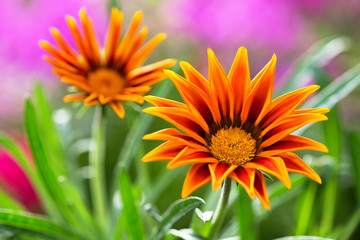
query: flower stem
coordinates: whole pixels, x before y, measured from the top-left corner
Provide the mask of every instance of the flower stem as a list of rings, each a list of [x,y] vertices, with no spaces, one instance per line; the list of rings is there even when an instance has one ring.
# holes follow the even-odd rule
[[[89,163],[93,172],[93,176],[90,180],[91,195],[93,204],[95,217],[98,221],[102,232],[106,230],[108,220],[108,216],[106,208],[106,200],[105,183],[104,174],[105,140],[106,121],[105,112],[105,106],[96,106],[93,122],[92,129],[92,138],[90,146]]]
[[[217,236],[220,229],[222,225],[224,219],[227,206],[229,198],[231,187],[231,180],[230,178],[226,178],[224,182],[224,183],[221,194],[220,199],[217,206],[213,217],[211,223],[212,226],[210,231],[209,238],[210,239],[217,239]]]

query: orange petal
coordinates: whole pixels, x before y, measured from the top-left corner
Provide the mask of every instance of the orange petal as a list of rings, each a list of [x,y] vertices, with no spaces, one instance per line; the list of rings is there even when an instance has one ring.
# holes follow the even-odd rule
[[[157,107],[165,107],[182,108],[186,109],[186,105],[182,103],[175,101],[159,97],[149,95],[144,97],[144,100],[148,102],[154,106]]]
[[[148,82],[152,82],[154,79],[158,79],[158,81],[160,81],[164,79],[166,79],[166,75],[162,72],[156,72],[148,74],[147,74],[141,77],[129,80],[128,82],[128,86],[146,85],[149,85]]]
[[[292,92],[284,95],[277,98],[271,103],[269,111],[266,114],[263,119],[258,118],[258,122],[261,120],[259,125],[261,129],[264,129],[272,124],[273,127],[276,122],[281,120],[287,116],[291,113],[297,108],[314,92],[320,88],[316,85],[312,85]]]
[[[111,65],[112,64],[115,53],[116,47],[119,42],[121,36],[123,17],[123,13],[120,11],[115,7],[114,6],[111,10],[110,24],[109,25],[106,42],[105,51],[105,61],[107,65]]]
[[[286,167],[288,171],[289,172],[298,173],[308,177],[309,178],[319,183],[320,184],[322,183],[321,179],[317,173],[312,169],[300,158],[296,155],[292,153],[284,153],[279,156],[283,159]]]
[[[73,36],[77,47],[81,55],[84,56],[84,59],[87,65],[89,65],[89,62],[87,62],[89,55],[86,50],[86,48],[83,37],[82,37],[78,28],[76,22],[74,18],[70,16],[66,16],[66,20],[69,28]]]
[[[98,100],[98,95],[99,97],[98,93],[94,92],[92,92],[89,96],[88,95],[84,101],[84,104],[88,106],[93,105],[91,104],[94,100]]]
[[[172,128],[168,128],[149,134],[146,135],[142,138],[145,140],[161,140],[166,141],[170,140],[178,143],[181,144],[187,145],[193,148],[195,148],[202,151],[209,151],[201,144],[200,144],[192,138],[182,133],[176,129]]]
[[[233,63],[229,72],[228,77],[234,91],[234,96],[235,100],[234,111],[235,115],[239,115],[244,105],[245,100],[250,92],[250,76],[247,51],[243,46],[237,52]]]
[[[241,166],[230,173],[229,177],[236,181],[239,184],[243,187],[251,198],[255,198],[254,186],[255,176],[255,169],[245,168]]]
[[[118,116],[120,118],[124,118],[125,114],[125,111],[123,105],[119,102],[110,102],[109,105],[115,112]]]
[[[184,73],[185,77],[185,78],[198,87],[202,90],[208,95],[209,95],[209,82],[192,66],[189,63],[182,61],[180,62],[180,66]]]
[[[209,131],[208,125],[212,123],[213,121],[210,104],[208,100],[208,96],[195,85],[187,81],[180,76],[173,72],[168,70],[164,70],[164,72],[172,81],[178,90],[184,101],[187,105],[192,113],[196,118],[200,122],[198,122],[203,128],[206,132],[210,132]]]
[[[75,101],[83,101],[86,97],[85,95],[79,94],[69,94],[71,95],[66,95],[63,99],[63,100],[65,103]]]
[[[208,49],[209,74],[210,98],[211,103],[214,104],[213,108],[217,108],[222,117],[230,116],[230,104],[229,95],[234,94],[230,89],[229,83],[227,77],[227,76],[219,62],[214,53],[211,49]],[[221,120],[220,118],[216,120]]]
[[[160,33],[150,40],[140,49],[131,57],[127,63],[126,67],[126,71],[129,71],[141,65],[151,53],[159,43],[160,43],[165,39],[167,35],[163,33]]]
[[[163,161],[167,161],[172,159],[178,155],[185,147],[187,146],[169,141],[160,145],[148,153],[143,157],[141,161],[144,162]]]
[[[268,210],[270,209],[270,202],[267,193],[266,189],[266,185],[265,180],[262,173],[260,171],[256,170],[255,182],[254,185],[255,189],[255,193],[259,199],[264,208]]]
[[[206,145],[206,141],[203,139],[202,135],[204,135],[204,131],[201,126],[198,125],[193,119],[194,117],[189,114],[188,110],[184,109],[167,107],[151,107],[143,110],[143,112],[145,112],[150,114],[161,118],[171,123],[198,141]]]
[[[241,119],[243,123],[247,120],[251,122],[256,122],[259,117],[263,114],[270,103],[272,98],[274,81],[276,64],[276,55],[273,55],[272,59],[269,62],[260,72],[254,79],[251,83],[251,92],[246,100],[245,104],[244,109],[241,113]]]
[[[176,60],[174,59],[166,59],[161,61],[160,61],[144,66],[140,67],[130,71],[127,76],[128,80],[130,80],[141,77],[142,76],[153,73],[154,72],[161,71],[164,69],[166,69],[172,67],[176,64]]]
[[[85,36],[84,41],[84,46],[86,47],[88,54],[89,60],[90,58],[92,62],[94,67],[96,66],[97,67],[101,66],[101,62],[100,51],[95,35],[91,20],[87,17],[86,13],[84,8],[82,8],[79,13],[80,19],[83,27],[83,31]]]
[[[305,113],[303,114],[292,115],[284,119],[283,121],[279,122],[278,126],[275,127],[268,132],[263,136],[263,141],[261,145],[260,144],[260,149],[263,148],[267,147],[282,139],[291,133],[300,128],[310,123],[314,122],[327,120],[327,117],[321,114],[316,113],[312,113],[308,114]],[[266,130],[264,130],[261,135],[263,135]]]
[[[283,182],[285,186],[289,189],[291,188],[291,182],[283,160],[281,158],[277,157],[259,157],[252,161],[245,164],[244,167],[247,168],[251,168],[261,170],[271,174],[272,175],[276,177],[281,181]]]
[[[207,164],[194,164],[189,170],[186,177],[183,185],[182,194],[181,193],[182,198],[186,198],[188,196],[197,189],[202,186],[211,181],[211,178],[209,170]]]
[[[53,27],[49,29],[51,30],[50,31],[57,43],[63,51],[74,58],[76,58],[77,57],[75,53],[70,46],[63,38],[60,33],[59,30]]]
[[[229,165],[221,163],[215,163],[211,164],[208,164],[212,180],[212,187],[215,192],[221,185],[227,176],[229,176],[231,172],[233,172],[237,167],[238,169],[238,165]]]
[[[280,153],[297,151],[306,149],[324,152],[328,152],[328,151],[327,147],[323,144],[307,138],[300,136],[292,135],[288,135],[280,141],[279,141],[268,147],[264,148],[262,152],[257,155],[260,157],[268,157],[280,154]]]
[[[207,163],[216,163],[219,161],[212,156],[212,155],[207,152],[198,152],[196,149],[186,148],[186,150],[177,156],[168,163],[167,168],[170,169],[190,164]]]
[[[296,110],[292,113],[295,115],[296,114],[311,113],[315,113],[324,114],[330,111],[328,108],[314,108],[312,109],[304,109]]]
[[[122,66],[124,61],[123,62],[124,53],[129,46],[133,46],[135,36],[139,28],[143,18],[143,12],[141,11],[137,11],[133,16],[131,22],[127,31],[116,50],[114,58],[114,63],[116,63],[116,67],[118,67]]]

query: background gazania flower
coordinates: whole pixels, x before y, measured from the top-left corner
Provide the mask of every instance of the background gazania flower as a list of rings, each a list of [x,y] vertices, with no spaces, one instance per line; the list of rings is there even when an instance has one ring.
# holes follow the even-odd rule
[[[238,52],[228,75],[226,74],[212,51],[208,49],[209,73],[209,82],[189,64],[185,62],[179,63],[186,77],[184,78],[171,71],[164,71],[173,82],[184,100],[185,104],[157,97],[148,96],[144,99],[155,106],[143,111],[159,117],[173,124],[184,133],[172,128],[165,129],[145,136],[144,139],[159,140],[167,141],[143,157],[142,161],[146,162],[164,160],[169,160],[168,168],[173,168],[189,164],[193,164],[187,175],[183,186],[182,197],[186,197],[198,188],[211,181],[214,192],[218,189],[226,178],[230,177],[242,186],[253,199],[256,195],[267,210],[271,207],[266,191],[266,187],[262,171],[266,172],[278,178],[290,189],[291,183],[287,172],[300,173],[321,184],[321,178],[292,151],[308,149],[327,152],[327,148],[322,144],[301,136],[291,135],[294,131],[311,122],[322,121],[328,119],[324,114],[329,110],[324,108],[296,110],[319,87],[315,85],[306,87],[279,97],[272,100],[276,60],[276,56],[262,69],[251,82],[246,48],[240,48]]]
[[[60,48],[57,49],[44,40],[39,43],[50,54],[55,58],[44,58],[55,67],[54,72],[61,77],[62,81],[76,87],[81,93],[68,95],[64,97],[64,102],[79,101],[83,101],[85,105],[89,106],[99,104],[108,104],[117,114],[120,118],[124,118],[124,110],[121,102],[128,101],[143,102],[142,95],[150,91],[150,86],[166,78],[162,71],[163,69],[171,67],[175,64],[175,60],[168,59],[144,66],[140,67],[153,50],[160,42],[166,38],[166,34],[159,34],[143,45],[148,31],[145,25],[139,30],[143,16],[141,10],[135,13],[126,34],[121,38],[121,30],[123,19],[123,13],[113,7],[105,46],[103,50],[99,47],[98,41],[95,36],[91,21],[86,14],[84,8],[79,12],[81,24],[83,29],[83,34],[72,17],[66,17],[67,22],[72,33],[79,52],[79,55],[67,44],[57,29],[52,28],[51,32]]]

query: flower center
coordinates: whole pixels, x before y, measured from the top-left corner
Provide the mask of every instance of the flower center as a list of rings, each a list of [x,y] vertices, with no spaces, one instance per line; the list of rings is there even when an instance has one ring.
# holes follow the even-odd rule
[[[126,84],[126,81],[116,70],[103,68],[99,68],[99,69],[89,73],[88,78],[89,84],[96,92],[101,93],[105,95],[112,95],[114,94],[121,93]]]
[[[255,157],[256,149],[256,140],[252,138],[251,134],[246,132],[242,129],[238,127],[231,127],[227,129],[221,129],[216,132],[211,138],[209,149],[212,155],[222,163],[237,165],[242,165],[250,161]]]

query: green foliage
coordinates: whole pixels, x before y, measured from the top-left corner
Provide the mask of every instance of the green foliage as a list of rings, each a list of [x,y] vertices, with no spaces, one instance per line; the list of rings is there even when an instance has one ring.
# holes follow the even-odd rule
[[[46,218],[31,213],[5,209],[0,209],[0,225],[16,231],[24,232],[30,235],[37,235],[47,239],[59,239],[78,240],[82,239],[80,236],[69,230],[53,222]]]

